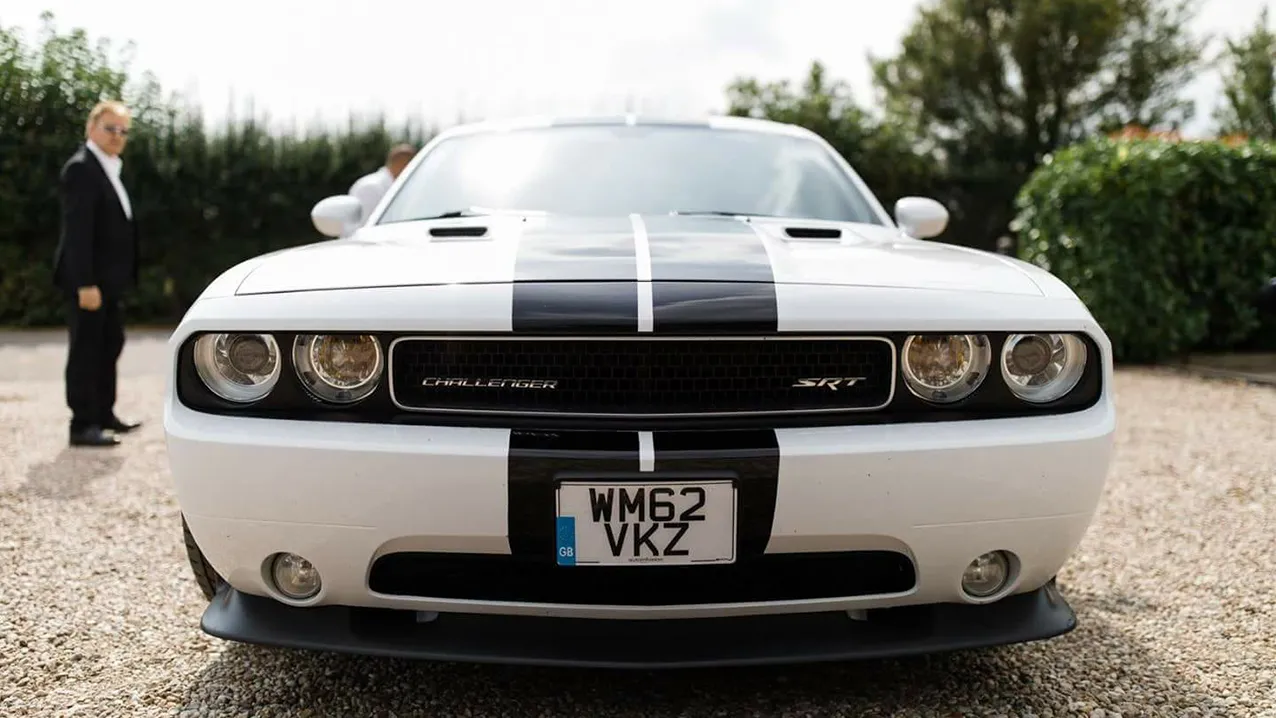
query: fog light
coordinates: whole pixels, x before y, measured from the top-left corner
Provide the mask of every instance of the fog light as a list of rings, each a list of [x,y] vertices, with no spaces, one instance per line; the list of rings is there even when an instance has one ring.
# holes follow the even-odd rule
[[[309,561],[300,556],[290,553],[282,553],[276,555],[272,562],[271,575],[276,588],[285,596],[294,600],[304,600],[317,594],[321,585],[319,573]]]
[[[1003,551],[994,551],[978,557],[967,566],[962,578],[962,588],[968,594],[977,598],[984,598],[992,595],[1003,589],[1010,577],[1010,562]]]

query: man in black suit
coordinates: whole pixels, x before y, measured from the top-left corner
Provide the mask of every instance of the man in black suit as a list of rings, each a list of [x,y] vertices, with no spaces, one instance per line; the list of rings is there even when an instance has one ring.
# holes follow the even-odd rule
[[[137,254],[138,233],[129,196],[120,179],[121,157],[131,125],[131,112],[119,102],[102,102],[92,109],[86,125],[86,140],[63,166],[60,178],[62,228],[55,257],[54,280],[68,300],[69,345],[65,377],[67,402],[72,412],[69,443],[81,446],[114,446],[120,442],[113,434],[131,431],[140,424],[124,422],[115,415],[117,361],[125,344],[120,299],[136,285],[138,265]]]

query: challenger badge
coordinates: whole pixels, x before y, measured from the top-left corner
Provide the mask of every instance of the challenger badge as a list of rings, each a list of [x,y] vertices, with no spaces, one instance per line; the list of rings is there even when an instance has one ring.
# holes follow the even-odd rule
[[[481,379],[473,378],[454,378],[426,377],[420,384],[424,387],[497,388],[535,389],[547,389],[551,390],[557,388],[557,380],[524,379],[506,378]]]

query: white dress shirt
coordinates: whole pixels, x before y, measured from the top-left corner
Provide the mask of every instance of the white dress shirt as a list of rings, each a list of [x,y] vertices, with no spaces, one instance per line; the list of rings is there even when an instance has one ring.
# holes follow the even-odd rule
[[[88,140],[87,145],[102,165],[115,190],[127,219],[132,220],[132,211],[130,199],[121,181],[122,159],[117,156],[112,156],[103,151],[94,141]]]
[[[394,179],[387,168],[382,167],[376,171],[360,178],[350,187],[349,194],[357,198],[363,206],[363,211],[360,221],[360,225],[367,221],[371,213],[393,183]]]

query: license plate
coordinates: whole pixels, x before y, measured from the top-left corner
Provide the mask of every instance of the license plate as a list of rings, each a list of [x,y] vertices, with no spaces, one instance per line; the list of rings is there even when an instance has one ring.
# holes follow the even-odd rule
[[[557,496],[557,561],[559,565],[661,565],[730,563],[734,561],[736,496],[731,480],[645,483],[623,482],[565,482],[559,485]]]

